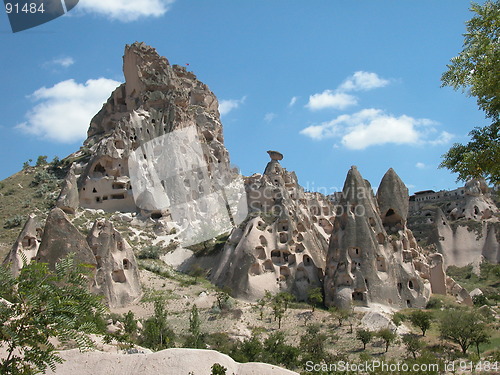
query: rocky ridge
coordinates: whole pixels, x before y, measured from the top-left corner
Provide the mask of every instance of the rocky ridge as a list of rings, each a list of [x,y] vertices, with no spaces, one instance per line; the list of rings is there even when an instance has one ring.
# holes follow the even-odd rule
[[[216,96],[194,74],[177,65],[172,66],[152,48],[142,43],[135,43],[125,47],[123,70],[126,82],[118,87],[91,122],[83,148],[66,159],[73,161],[55,209],[48,217],[41,244],[35,241],[36,252],[30,244],[13,249],[8,259],[18,262],[22,252],[53,265],[55,261],[75,248],[81,261],[94,266],[96,271],[95,288],[105,295],[111,305],[122,306],[137,300],[141,293],[133,250],[108,221],[97,220],[86,239],[72,225],[62,210],[71,215],[81,208],[130,214],[129,226],[153,226],[156,238],[165,237],[175,229],[178,241],[184,246],[204,241],[224,232],[230,232],[223,251],[205,263],[210,279],[219,286],[229,287],[235,296],[251,300],[262,297],[267,289],[272,292],[288,291],[305,301],[310,290],[318,287],[325,291],[326,304],[347,307],[354,303],[368,306],[374,303],[396,307],[424,307],[431,293],[445,293],[447,288],[442,259],[438,254],[427,256],[417,244],[407,224],[408,190],[392,169],[387,172],[375,197],[369,183],[363,179],[355,167],[349,171],[343,191],[336,202],[319,193],[308,193],[300,186],[296,175],[281,166],[282,154],[276,151],[268,151],[271,160],[262,173],[243,178],[231,167],[224,143]],[[33,235],[32,222],[20,240]]]

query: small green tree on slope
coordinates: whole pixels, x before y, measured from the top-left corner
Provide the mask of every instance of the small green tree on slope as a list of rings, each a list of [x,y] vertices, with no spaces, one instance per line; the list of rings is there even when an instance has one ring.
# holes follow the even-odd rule
[[[101,333],[103,317],[106,307],[101,303],[102,298],[90,293],[88,280],[86,276],[87,271],[85,267],[75,265],[73,257],[68,257],[56,264],[55,271],[50,271],[47,264],[32,262],[21,269],[18,276],[14,277],[6,266],[0,266],[0,295],[5,300],[0,302],[0,345],[6,348],[6,357],[0,359],[0,373],[4,375],[24,375],[44,372],[49,368],[54,370],[57,363],[62,363],[62,359],[57,354],[56,349],[49,339],[56,338],[63,342],[74,341],[80,350],[91,349],[94,344],[88,334],[93,333]]]

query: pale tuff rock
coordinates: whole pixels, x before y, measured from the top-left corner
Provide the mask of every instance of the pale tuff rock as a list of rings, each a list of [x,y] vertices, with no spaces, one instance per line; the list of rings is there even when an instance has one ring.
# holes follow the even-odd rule
[[[445,267],[455,265],[461,267],[472,263],[478,270],[478,266],[483,259],[496,264],[500,261],[500,212],[491,197],[484,180],[470,180],[464,187],[451,191],[443,191],[437,192],[429,191],[417,193],[410,198],[410,225],[418,237],[430,244],[434,244],[439,252],[443,254]]]
[[[97,262],[85,238],[69,220],[65,213],[60,208],[54,208],[49,214],[47,218],[41,243],[36,256],[37,261],[50,264],[48,265],[54,270],[56,263],[70,254],[74,253],[76,263],[89,265],[95,267]]]
[[[86,239],[70,221],[64,212],[59,208],[54,208],[49,214],[43,231],[37,224],[34,216],[30,216],[13,249],[4,262],[11,263],[13,273],[17,274],[23,265],[23,257],[28,263],[33,260],[49,264],[50,269],[55,269],[55,264],[72,253],[76,263],[91,266],[93,270],[91,284],[93,290],[105,296],[108,303],[111,307],[122,307],[136,302],[142,295],[138,266],[132,249],[119,232],[115,230],[110,222],[97,220]]]
[[[328,306],[335,305],[347,309],[354,303],[367,306],[371,303],[379,303],[397,308],[414,307],[425,307],[430,294],[430,283],[421,277],[413,262],[421,257],[415,241],[404,220],[406,216],[404,200],[407,196],[406,188],[394,171],[389,170],[382,180],[379,198],[385,212],[381,213],[369,183],[362,178],[357,168],[352,167],[348,174],[339,203],[340,215],[336,217],[328,251],[327,264],[325,279],[325,301]]]
[[[96,288],[101,294],[105,296],[110,307],[120,307],[129,305],[141,298],[142,294],[139,271],[135,256],[131,247],[118,231],[115,230],[111,222],[104,220],[97,220],[87,237],[87,241],[94,254],[97,265],[97,269],[95,278],[96,282]]]
[[[66,214],[75,214],[76,209],[79,207],[79,197],[77,183],[77,179],[75,173],[75,165],[72,165],[68,172],[63,184],[61,191],[57,199],[56,206],[63,210]]]
[[[460,286],[453,278],[447,276],[446,280],[447,294],[449,294],[455,297],[459,303],[462,303],[469,306],[473,306],[472,296],[468,293],[466,289]]]
[[[250,375],[298,375],[298,373],[273,365],[261,363],[237,363],[227,355],[211,350],[175,348],[148,354],[123,354],[100,352],[96,351],[82,353],[77,350],[61,351],[59,354],[65,361],[56,367],[54,374],[59,375],[73,374],[84,375],[101,375],[137,373],[139,368],[141,373],[151,375],[177,375],[190,373],[195,374],[210,374],[213,364],[218,363],[227,368],[227,374]]]
[[[391,167],[383,177],[377,191],[377,200],[384,225],[389,231],[398,229],[402,229],[405,224],[407,219],[409,206],[408,195],[408,189],[393,169]]]
[[[139,204],[135,200],[138,196],[133,193],[133,185],[130,178],[129,157],[134,153],[136,162],[142,170],[150,171],[159,165],[157,156],[151,152],[149,142],[179,129],[193,127],[199,140],[201,149],[201,157],[210,178],[217,172],[230,170],[228,153],[223,144],[222,126],[219,119],[218,104],[216,97],[206,85],[197,80],[195,75],[183,67],[175,65],[171,66],[166,58],[160,57],[154,49],[142,43],[135,43],[125,47],[124,64],[124,73],[126,82],[116,89],[102,109],[92,120],[85,145],[90,156],[87,162],[79,166],[82,172],[79,178],[80,206],[110,211],[133,212],[138,211],[156,218],[169,215],[163,195],[166,189],[160,180],[143,192]],[[176,150],[164,149],[162,157],[174,156]],[[184,157],[188,157],[189,148],[185,148]]]
[[[3,264],[9,264],[14,275],[18,274],[20,269],[23,267],[24,263],[29,264],[32,260],[36,258],[42,237],[43,231],[37,220],[35,215],[31,214],[25,224],[11,250],[5,259]]]
[[[297,181],[296,174],[283,168],[279,162],[283,157],[279,152],[269,152],[271,160],[267,165],[263,175],[257,174],[245,179],[247,195],[249,218],[244,224],[233,230],[225,247],[219,264],[212,272],[211,278],[218,285],[230,286],[235,296],[248,299],[261,298],[267,289],[272,292],[287,291],[291,292],[304,301],[310,288],[322,287],[328,239],[333,227],[333,207],[326,197],[318,193],[305,193]]]

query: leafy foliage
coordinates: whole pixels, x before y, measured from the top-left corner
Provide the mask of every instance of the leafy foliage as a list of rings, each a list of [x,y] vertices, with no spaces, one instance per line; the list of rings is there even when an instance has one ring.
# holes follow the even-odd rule
[[[358,329],[356,332],[356,337],[363,345],[363,350],[367,349],[366,348],[366,344],[368,344],[371,340],[373,336],[373,334],[371,331],[364,329]]]
[[[489,333],[486,328],[486,324],[482,320],[481,316],[477,312],[464,310],[455,309],[449,311],[441,317],[439,328],[441,338],[450,341],[459,345],[464,355],[466,353],[469,347],[473,344],[480,344],[488,341],[489,337]]]
[[[167,319],[167,314],[164,307],[165,303],[164,298],[158,296],[154,298],[154,315],[144,321],[143,335],[142,336],[141,344],[153,350],[163,350],[174,346],[175,335],[172,329],[168,326]]]
[[[385,329],[381,329],[377,332],[377,336],[381,338],[384,341],[385,345],[385,352],[387,352],[391,344],[395,342],[397,338],[397,335],[392,330],[388,328],[383,328]]]
[[[476,97],[479,108],[485,111],[487,117],[493,120],[492,124],[484,128],[475,128],[470,134],[473,140],[466,145],[455,144],[444,156],[441,166],[459,174],[458,179],[463,180],[476,177],[484,177],[489,179],[492,184],[500,183],[500,141],[498,133],[500,125],[500,100],[498,86],[500,79],[500,0],[487,0],[483,5],[472,3],[470,10],[476,14],[466,23],[466,31],[464,38],[463,50],[455,57],[451,61],[441,79],[444,86],[450,86],[455,89],[469,90],[467,95]]]
[[[321,288],[317,287],[318,288],[313,288],[308,291],[308,301],[311,305],[312,307],[312,311],[314,311],[316,307],[321,306],[323,303],[323,296]]]
[[[500,126],[500,120],[490,125],[482,128],[476,127],[469,133],[471,140],[466,145],[457,143],[453,145],[447,153],[443,155],[443,160],[440,165],[441,168],[445,168],[457,174],[459,180],[465,181],[471,178],[486,178],[493,184],[500,184],[500,136],[499,132]]]
[[[426,331],[430,328],[433,317],[432,313],[421,310],[415,310],[410,314],[409,319],[412,324],[422,330],[422,336],[425,336]]]
[[[72,341],[82,350],[89,350],[94,344],[88,334],[93,333],[101,333],[100,327],[105,308],[100,297],[90,294],[86,268],[75,265],[73,257],[68,257],[56,264],[55,272],[50,271],[47,264],[32,262],[21,269],[18,276],[14,277],[6,266],[0,267],[0,296],[8,302],[0,303],[0,345],[6,347],[7,356],[0,360],[1,374],[29,374],[45,371],[48,367],[53,370],[63,360],[56,354],[56,349],[49,339],[56,338],[65,343]]]

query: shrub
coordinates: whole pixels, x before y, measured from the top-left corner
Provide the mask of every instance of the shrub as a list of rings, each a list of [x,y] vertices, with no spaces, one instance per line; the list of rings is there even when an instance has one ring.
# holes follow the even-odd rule
[[[373,336],[372,332],[368,330],[364,329],[358,329],[356,333],[356,338],[363,343],[363,350],[367,349],[366,348],[366,344],[368,344],[371,340]]]
[[[5,229],[9,229],[14,228],[19,226],[23,223],[24,219],[25,218],[21,215],[16,215],[10,218],[5,221],[4,226]]]
[[[144,248],[138,253],[138,258],[141,259],[159,259],[160,256],[162,252],[162,247],[158,246],[151,245]]]
[[[415,326],[421,329],[422,333],[422,336],[425,336],[426,331],[430,328],[433,317],[432,313],[421,310],[416,310],[411,313],[409,317],[410,322]]]

